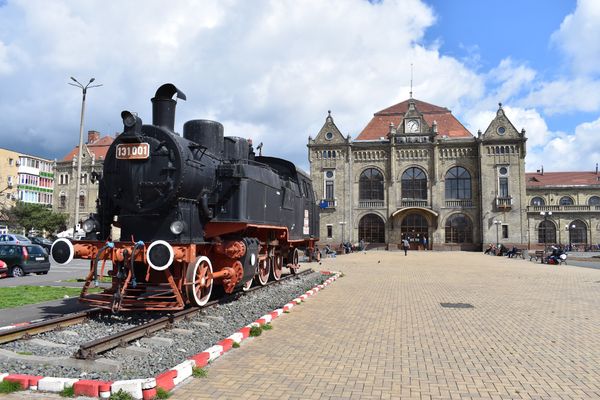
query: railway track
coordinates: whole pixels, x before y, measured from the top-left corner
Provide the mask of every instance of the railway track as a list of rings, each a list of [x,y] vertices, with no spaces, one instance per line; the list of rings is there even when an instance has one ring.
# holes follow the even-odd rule
[[[114,334],[81,344],[74,357],[80,359],[94,359],[100,354],[117,347],[122,346],[142,337],[149,336],[153,333],[167,328],[180,320],[190,318],[200,310],[230,301],[241,294],[238,292],[209,302],[203,307],[188,308],[131,328],[118,332]],[[57,329],[63,328],[81,323],[106,311],[99,308],[92,309],[19,327],[0,333],[0,344],[9,342]],[[314,272],[311,268],[297,273],[284,276],[278,281],[271,281],[263,286],[255,286],[244,292],[242,294],[251,292],[273,284],[281,283],[290,278],[307,274]]]
[[[148,336],[153,333],[162,330],[183,319],[189,318],[201,310],[222,303],[228,302],[240,294],[236,293],[209,302],[203,307],[197,307],[186,309],[135,327],[130,328],[120,332],[82,344],[79,349],[75,354],[75,358],[82,359],[92,359],[101,353],[126,344],[143,337]],[[293,277],[314,272],[311,268],[297,273],[284,276],[278,281],[269,281],[265,286],[255,286],[242,293],[248,293],[273,284],[277,284]]]

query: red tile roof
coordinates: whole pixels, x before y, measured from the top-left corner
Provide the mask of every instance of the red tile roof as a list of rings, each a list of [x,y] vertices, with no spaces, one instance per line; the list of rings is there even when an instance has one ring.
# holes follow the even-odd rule
[[[550,186],[577,186],[600,185],[600,176],[594,172],[579,172],[545,172],[542,174],[537,172],[533,173],[526,173],[526,186],[530,188],[540,188]]]
[[[108,149],[114,140],[114,138],[110,136],[104,136],[95,142],[84,145],[88,150],[95,155],[95,159],[97,160],[101,158],[104,159],[108,150]],[[63,159],[63,161],[70,161],[78,155],[79,146],[75,146]]]
[[[471,133],[455,118],[447,108],[436,106],[419,100],[413,99],[416,108],[423,116],[428,125],[432,126],[434,119],[437,123],[438,127],[438,135],[446,135],[451,138],[456,138],[473,137]],[[375,140],[388,136],[390,123],[397,127],[401,124],[407,111],[410,100],[406,100],[402,102],[375,113],[372,119],[357,137],[356,140]]]

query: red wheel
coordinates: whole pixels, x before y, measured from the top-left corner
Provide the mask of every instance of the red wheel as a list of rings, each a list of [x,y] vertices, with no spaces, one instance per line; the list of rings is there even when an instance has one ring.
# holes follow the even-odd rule
[[[244,283],[244,284],[242,288],[243,291],[248,291],[251,287],[254,280],[253,278]]]
[[[203,306],[209,301],[212,292],[213,284],[213,270],[210,260],[205,256],[199,256],[194,262],[189,264],[186,273],[186,293],[188,299],[192,305]]]
[[[290,268],[290,270],[291,274],[295,275],[299,266],[299,251],[297,248],[293,250],[292,261],[292,265]]]
[[[283,256],[281,255],[274,255],[272,258],[272,269],[271,274],[273,278],[273,280],[278,281],[281,279],[283,267]]]
[[[258,273],[257,275],[259,284],[262,286],[266,285],[268,281],[270,273],[271,265],[270,257],[268,257],[263,260],[260,260],[259,263]]]

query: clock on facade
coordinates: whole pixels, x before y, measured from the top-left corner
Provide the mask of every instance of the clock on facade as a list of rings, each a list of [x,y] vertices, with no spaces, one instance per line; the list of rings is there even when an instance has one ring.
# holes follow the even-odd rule
[[[407,132],[414,133],[419,132],[420,128],[420,125],[418,120],[408,120],[408,121],[406,124],[406,130]]]

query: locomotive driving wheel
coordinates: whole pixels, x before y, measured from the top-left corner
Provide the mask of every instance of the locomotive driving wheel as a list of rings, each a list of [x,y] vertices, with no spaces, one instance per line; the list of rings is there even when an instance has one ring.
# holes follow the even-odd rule
[[[195,261],[189,264],[186,274],[186,292],[188,299],[192,305],[199,306],[204,306],[209,300],[212,292],[213,284],[213,270],[210,260],[205,256],[199,256]]]
[[[243,284],[242,289],[244,291],[248,291],[252,285],[254,279],[250,279],[245,283]]]
[[[271,264],[272,269],[271,274],[272,272],[272,276],[275,281],[279,281],[281,279],[283,266],[283,256],[278,254],[276,254],[271,258],[272,260],[272,266]]]
[[[266,257],[265,259],[259,261],[259,265],[257,277],[260,285],[263,286],[267,284],[269,278],[271,267],[271,261],[270,257]]]
[[[293,251],[292,260],[292,266],[290,267],[290,271],[292,275],[295,275],[299,266],[299,251],[296,247]]]

